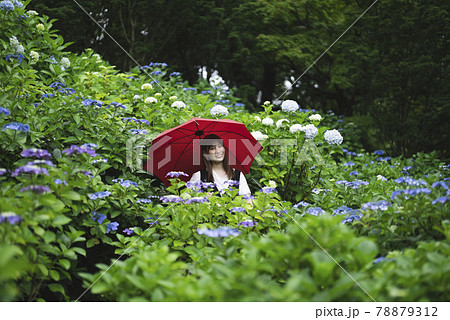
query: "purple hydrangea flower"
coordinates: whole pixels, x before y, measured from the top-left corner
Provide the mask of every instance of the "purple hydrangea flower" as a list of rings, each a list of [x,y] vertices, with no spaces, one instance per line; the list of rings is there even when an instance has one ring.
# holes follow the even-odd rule
[[[16,122],[11,122],[13,123],[5,124],[3,127],[2,131],[4,131],[7,129],[15,130],[17,131],[21,131],[25,133],[29,131],[30,129],[30,127],[26,124],[24,124]]]
[[[360,174],[356,171],[352,171],[351,173],[350,171],[350,175],[358,175]]]
[[[11,114],[10,110],[6,108],[0,107],[0,114],[4,114],[5,116],[9,116]]]
[[[311,207],[306,210],[306,214],[307,213],[311,215],[318,216],[326,212],[321,208],[319,207]]]
[[[49,87],[55,89],[61,89],[65,87],[66,85],[62,83],[56,82],[54,82],[50,84]]]
[[[350,215],[344,218],[341,222],[343,224],[348,223],[346,222],[351,222],[355,220],[361,220],[362,214],[353,214],[355,215]],[[356,210],[351,210],[354,211],[359,212]]]
[[[243,196],[243,199],[248,200],[252,200],[257,199],[255,197],[250,194],[247,194]]]
[[[397,197],[397,195],[403,194],[405,195],[405,199],[406,199],[410,198],[407,196],[415,196],[422,193],[426,194],[430,194],[431,190],[427,188],[416,188],[418,189],[399,190],[394,191],[391,196],[391,199],[393,199]]]
[[[66,154],[67,156],[71,156],[74,154],[80,154],[78,155],[85,153],[91,156],[91,157],[95,157],[97,156],[96,151],[87,146],[83,146],[71,145],[71,147],[62,151],[62,153]]]
[[[187,204],[200,203],[204,203],[209,202],[208,197],[204,196],[205,197],[193,197],[189,199],[188,199],[184,202]]]
[[[262,190],[261,188],[260,192],[268,194],[273,193],[278,191],[274,188],[266,187],[262,187]]]
[[[391,160],[391,157],[379,157],[375,159],[378,161],[387,161]]]
[[[29,148],[31,149],[26,149],[22,151],[21,156],[24,157],[33,157],[38,158],[49,159],[52,157],[50,153],[47,150],[34,148]]]
[[[446,203],[444,202],[450,201],[450,198],[445,196],[438,198],[432,201],[432,204],[435,204],[439,202],[442,203]]]
[[[151,226],[159,223],[157,222],[158,218],[158,215],[154,216],[156,217],[148,217],[143,221],[149,224]]]
[[[343,164],[346,166],[355,166],[355,163],[351,161],[348,162]]]
[[[54,167],[54,165],[52,161],[48,160],[34,160],[29,162],[25,165],[29,166],[44,165],[45,165],[49,166]]]
[[[3,168],[0,168],[0,176],[4,175],[4,174],[8,173],[8,170]]]
[[[41,194],[46,192],[50,192],[51,190],[48,186],[38,185],[29,185],[31,186],[27,186],[20,189],[20,192],[28,191],[32,191],[30,192]]]
[[[245,208],[241,207],[234,207],[230,209],[230,212],[244,212],[245,210]]]
[[[3,212],[1,213],[0,214],[0,223],[7,222],[12,225],[14,225],[22,221],[23,219],[22,217],[17,215],[13,212]]]
[[[390,203],[384,200],[382,200],[380,201],[374,202],[370,202],[363,204],[361,209],[364,210],[379,210],[386,211],[391,205]]]
[[[93,175],[91,171],[81,171],[79,172],[86,176],[93,178]]]
[[[116,231],[119,225],[119,223],[117,222],[111,222],[107,224],[106,225],[107,228],[106,233],[109,233],[111,231]]]
[[[239,187],[239,183],[240,185],[239,181],[235,180],[227,180],[223,183],[226,184],[228,188],[233,187]]]
[[[209,237],[215,237],[213,238],[220,237],[237,236],[241,234],[237,229],[224,226],[223,226],[216,229],[207,229],[209,228],[197,229],[196,232],[200,235],[205,235]]]
[[[181,171],[170,171],[172,172],[168,172],[165,177],[168,178],[179,178],[181,176],[189,177],[189,175]]]
[[[10,61],[12,59],[18,60],[19,65],[25,57],[21,54],[10,54],[5,57],[5,60]]]
[[[161,196],[160,199],[163,203],[176,203],[183,202],[183,199],[181,197],[174,195],[168,195],[166,196]]]
[[[123,234],[124,233],[128,235],[130,235],[134,233],[134,230],[127,228],[123,230]]]
[[[92,215],[93,215],[92,220],[98,222],[100,224],[104,223],[103,222],[107,217],[107,216],[103,214],[99,214],[98,212],[94,211],[93,210]]]
[[[98,199],[104,198],[109,196],[112,193],[109,191],[102,191],[94,193],[88,195],[89,198],[93,200]]]
[[[384,150],[376,150],[372,153],[377,155],[381,155],[385,154],[385,151]]]
[[[20,172],[21,173],[36,174],[34,175],[40,174],[44,174],[48,176],[49,174],[47,169],[37,166],[32,166],[24,165],[26,166],[22,166],[14,170],[14,172],[10,175],[13,177],[18,176]]]
[[[257,226],[259,224],[255,221],[251,220],[247,220],[245,221],[240,222],[239,221],[238,226],[249,227]]]
[[[82,147],[93,149],[97,149],[98,147],[98,145],[93,143],[86,143],[81,146]]]

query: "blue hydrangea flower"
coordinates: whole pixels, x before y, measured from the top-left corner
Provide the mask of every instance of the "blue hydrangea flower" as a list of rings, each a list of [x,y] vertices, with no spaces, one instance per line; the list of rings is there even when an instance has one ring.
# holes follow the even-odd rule
[[[146,204],[151,203],[153,202],[149,199],[138,199],[137,198],[136,203],[140,204],[138,203],[148,203]]]
[[[127,228],[123,230],[123,234],[124,233],[128,235],[132,235],[134,232],[134,230]]]
[[[11,114],[10,110],[6,108],[0,107],[0,114],[4,114],[5,116],[9,116]]]
[[[310,205],[309,203],[304,201],[300,201],[300,202],[294,205],[293,208],[297,208],[301,206],[304,207],[306,207]]]
[[[49,174],[47,169],[42,167],[36,166],[29,166],[25,165],[15,169],[11,176],[14,177],[19,175],[19,173],[25,173],[37,175],[39,174],[43,174],[48,176]]]
[[[230,209],[230,212],[244,212],[245,210],[245,208],[241,207],[234,207]]]
[[[378,161],[382,161],[380,162],[387,161],[388,161],[392,159],[391,157],[379,157],[375,159]]]
[[[438,198],[432,201],[432,204],[435,204],[439,202],[442,203],[446,203],[444,202],[450,201],[450,198],[445,196]]]
[[[9,54],[11,55],[7,55],[5,58],[6,61],[10,61],[12,59],[18,60],[19,65],[25,57],[21,54]]]
[[[360,174],[356,171],[352,171],[351,173],[350,171],[350,175],[356,175],[356,176]]]
[[[311,207],[306,210],[306,214],[307,213],[311,215],[317,216],[322,214],[326,212],[321,208],[319,207]]]
[[[149,224],[151,226],[157,224],[158,224],[158,217],[159,215],[154,216],[156,217],[148,217],[143,221]]]
[[[343,224],[348,223],[346,222],[351,222],[355,220],[361,220],[362,214],[353,214],[355,215],[350,215],[344,218],[341,222]],[[356,209],[355,211],[357,211]]]
[[[183,199],[181,197],[174,195],[168,195],[166,196],[161,196],[160,199],[163,203],[176,203],[183,202]]]
[[[66,85],[62,83],[56,82],[54,82],[50,84],[49,87],[55,89],[63,89]]]
[[[54,182],[56,184],[61,184],[68,185],[68,183],[64,180],[59,179],[55,179]]]
[[[93,211],[92,214],[93,215],[92,220],[98,222],[100,224],[102,224],[105,219],[107,218],[106,215],[102,214],[97,213],[99,212]]]
[[[4,131],[7,129],[15,130],[17,131],[21,131],[25,133],[29,131],[30,129],[30,127],[26,124],[19,123],[15,122],[11,122],[13,123],[5,124],[3,127],[2,131]]]
[[[66,88],[62,89],[58,89],[58,93],[59,92],[65,95],[69,95],[77,93],[76,92],[76,90],[72,88]]]
[[[333,210],[333,213],[336,215],[341,215],[346,214],[350,211],[353,210],[353,209],[344,205],[339,207],[338,208]]]
[[[209,202],[208,197],[204,196],[205,197],[193,197],[189,199],[188,199],[184,202],[187,204],[200,203],[204,203]]]
[[[131,129],[127,132],[131,132],[129,133],[136,135],[140,134],[147,135],[148,133],[149,132],[144,129]]]
[[[20,192],[30,191],[34,193],[41,194],[45,193],[46,192],[50,192],[51,190],[48,186],[38,185],[29,185],[31,186],[27,186],[20,189]]]
[[[209,237],[215,237],[213,238],[220,237],[237,236],[241,234],[237,229],[224,226],[222,226],[217,229],[213,229],[211,230],[207,228],[201,229],[197,229],[196,232],[200,235],[205,235]]]
[[[103,103],[100,101],[99,101],[92,99],[84,99],[82,102],[83,105],[88,106],[93,106],[102,107]]]
[[[112,181],[116,183],[120,183],[120,185],[126,188],[130,187],[132,185],[136,187],[138,187],[138,184],[135,182],[128,180],[124,180],[120,178],[121,179],[113,179]]]
[[[108,160],[103,158],[101,159],[96,159],[92,160],[92,164],[95,164],[100,162],[107,163],[108,163]]]
[[[407,184],[411,186],[414,186],[427,185],[427,182],[426,182],[422,180],[416,180],[410,177],[401,177],[394,180],[394,181],[399,184],[403,183]]]
[[[3,168],[0,168],[0,176],[4,175],[8,173],[8,170]]]
[[[50,153],[47,150],[34,148],[29,148],[31,149],[26,149],[22,151],[21,156],[24,157],[33,157],[38,158],[49,159],[52,157]]]
[[[88,197],[93,200],[98,199],[104,198],[109,196],[112,193],[109,191],[99,191],[101,192],[91,193],[93,194],[88,194]]]
[[[255,221],[251,220],[248,220],[244,221],[240,222],[239,221],[238,226],[247,227],[251,227],[256,226],[259,224]]]
[[[376,150],[372,153],[377,155],[381,155],[385,154],[385,151],[384,150]]]
[[[426,188],[416,188],[418,189],[414,189],[404,190],[403,189],[395,190],[391,195],[391,199],[395,199],[398,195],[404,194],[406,200],[410,198],[407,196],[415,196],[422,193],[427,194],[428,194],[432,191],[430,189]]]
[[[17,215],[13,212],[3,212],[1,213],[0,214],[0,223],[7,222],[12,225],[14,225],[22,221],[23,219],[22,217]]]
[[[363,204],[361,209],[364,210],[379,210],[386,211],[391,205],[390,203],[384,200],[382,200],[380,201],[374,202],[370,202]]]
[[[249,194],[247,194],[243,196],[243,199],[248,200],[252,200],[257,199],[255,197]]]
[[[106,225],[107,228],[106,233],[109,233],[111,231],[116,231],[119,225],[119,223],[117,222],[111,222],[107,224]]]
[[[189,177],[189,175],[181,171],[170,171],[172,172],[168,172],[165,177],[168,178],[179,178],[181,176]]]
[[[346,163],[343,164],[346,166],[353,166],[356,164],[354,162],[350,161]]]
[[[0,9],[6,11],[12,11],[14,10],[14,6],[12,2],[10,1],[2,1],[0,4]]]
[[[448,190],[449,188],[447,184],[445,182],[441,181],[436,181],[438,182],[434,182],[432,185],[432,188],[441,187],[445,190]]]
[[[116,102],[113,102],[111,103],[105,107],[108,108],[111,106],[116,107],[114,108],[119,108],[126,109],[126,106],[120,103]]]
[[[170,77],[174,77],[181,76],[181,73],[179,72],[173,72],[169,74]]]
[[[197,89],[195,88],[183,88],[183,91],[197,91]]]

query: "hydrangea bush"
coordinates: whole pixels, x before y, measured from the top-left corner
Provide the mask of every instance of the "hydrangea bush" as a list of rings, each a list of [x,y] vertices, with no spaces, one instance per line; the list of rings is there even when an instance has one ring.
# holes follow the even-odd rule
[[[52,20],[30,11],[19,1],[1,1],[0,71],[0,257],[0,301],[373,301],[449,300],[449,290],[441,284],[448,283],[449,223],[449,167],[431,154],[418,154],[413,159],[391,158],[381,150],[370,152],[361,149],[350,126],[334,115],[300,107],[295,100],[288,99],[278,104],[264,103],[259,113],[249,114],[230,90],[213,86],[204,81],[189,85],[178,72],[163,62],[152,62],[121,74],[90,49],[78,55],[65,51],[67,45],[52,29]],[[178,171],[167,174],[173,185],[167,187],[141,169],[146,149],[159,133],[195,117],[226,118],[243,122],[264,148],[255,160],[247,177],[253,196],[241,197],[234,182],[223,193],[210,196],[213,185],[206,183],[186,184],[179,179],[186,174]]]

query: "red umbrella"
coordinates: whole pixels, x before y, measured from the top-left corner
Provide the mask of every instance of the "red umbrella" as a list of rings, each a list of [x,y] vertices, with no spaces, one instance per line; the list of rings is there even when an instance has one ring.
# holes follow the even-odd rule
[[[167,187],[170,183],[166,177],[167,173],[173,171],[181,171],[187,173],[189,177],[179,177],[186,182],[191,175],[204,167],[201,155],[200,146],[200,140],[209,134],[216,134],[223,140],[228,156],[228,162],[232,167],[241,171],[246,175],[249,171],[253,160],[262,149],[260,143],[253,137],[244,124],[233,120],[225,119],[206,119],[194,117],[190,120],[178,126],[163,132],[154,139],[150,148],[145,169],[154,174],[164,182]]]

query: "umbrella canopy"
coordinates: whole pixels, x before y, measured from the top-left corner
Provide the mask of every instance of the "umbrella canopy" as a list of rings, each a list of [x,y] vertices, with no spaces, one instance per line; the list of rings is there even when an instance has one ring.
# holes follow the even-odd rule
[[[253,137],[244,124],[233,120],[225,119],[206,119],[194,117],[190,120],[176,127],[167,130],[158,135],[152,142],[145,167],[145,169],[154,174],[164,182],[167,187],[170,183],[166,177],[167,173],[173,171],[181,171],[187,173],[189,177],[179,177],[186,182],[189,178],[194,173],[204,168],[200,147],[202,139],[209,134],[216,134],[223,140],[225,149],[227,150],[228,162],[232,167],[241,171],[246,175],[249,171],[252,163],[257,154],[263,149],[260,143]]]

